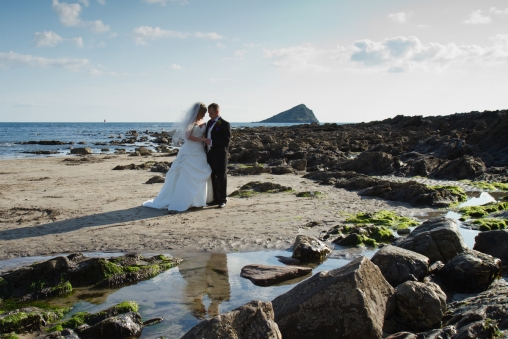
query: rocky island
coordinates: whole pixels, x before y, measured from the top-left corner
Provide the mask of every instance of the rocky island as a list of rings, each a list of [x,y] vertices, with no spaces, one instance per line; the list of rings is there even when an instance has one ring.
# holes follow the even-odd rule
[[[308,108],[303,104],[300,104],[290,109],[275,115],[270,118],[260,121],[260,123],[319,123],[318,119],[314,115],[313,111]]]

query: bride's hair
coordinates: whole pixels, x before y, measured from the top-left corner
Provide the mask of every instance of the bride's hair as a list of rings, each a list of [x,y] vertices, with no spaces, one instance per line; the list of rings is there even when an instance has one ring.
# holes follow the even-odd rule
[[[207,109],[205,104],[201,102],[195,102],[187,111],[182,113],[179,120],[175,123],[174,128],[174,133],[172,137],[172,146],[176,147],[180,145],[182,140],[185,141],[187,140],[197,119],[200,114],[206,113]]]
[[[203,118],[207,111],[207,108],[205,104],[203,103],[199,103],[200,105],[198,112],[196,116],[195,121],[197,121]]]

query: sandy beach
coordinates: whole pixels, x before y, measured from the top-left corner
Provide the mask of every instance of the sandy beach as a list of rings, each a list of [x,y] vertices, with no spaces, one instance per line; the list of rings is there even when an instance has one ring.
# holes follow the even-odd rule
[[[321,186],[296,174],[278,175],[267,174],[248,176],[228,176],[228,194],[250,181],[269,181],[292,187],[295,192],[318,190],[325,194],[319,198],[299,198],[293,193],[259,194],[249,198],[231,197],[225,209],[206,207],[171,216],[164,210],[157,210],[141,207],[143,201],[155,197],[162,184],[144,184],[148,179],[157,174],[148,170],[112,170],[116,165],[140,164],[150,161],[173,161],[173,157],[130,157],[126,155],[92,155],[85,162],[78,156],[60,157],[30,158],[1,161],[0,175],[0,259],[81,251],[138,251],[178,249],[201,249],[226,252],[237,251],[290,248],[297,234],[316,235],[343,220],[347,213],[388,209],[406,216],[421,216],[432,210],[428,208],[417,209],[406,204],[362,197],[356,193],[328,186]],[[321,222],[319,226],[308,228],[306,224],[313,221]]]

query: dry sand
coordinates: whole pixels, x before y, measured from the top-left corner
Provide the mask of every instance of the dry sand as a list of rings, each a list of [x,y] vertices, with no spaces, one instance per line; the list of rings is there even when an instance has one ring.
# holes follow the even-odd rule
[[[296,191],[320,191],[325,194],[320,198],[297,198],[294,193],[261,194],[248,198],[231,197],[225,209],[206,207],[175,215],[168,214],[166,210],[157,210],[141,207],[142,202],[155,196],[163,184],[144,184],[148,179],[157,174],[148,170],[112,170],[116,165],[139,164],[149,161],[171,161],[175,158],[151,156],[143,157],[130,157],[126,155],[93,155],[88,158],[94,161],[80,161],[80,156],[33,158],[0,161],[0,259],[81,251],[143,251],[177,249],[204,249],[224,252],[270,249],[285,249],[290,247],[298,234],[316,235],[344,220],[347,213],[388,209],[406,216],[422,216],[433,210],[428,208],[414,208],[407,204],[359,196],[355,193],[329,186],[321,186],[299,175],[282,175],[228,176],[228,194],[250,181],[269,181],[292,187]],[[310,228],[304,226],[311,221],[319,221],[321,225]]]

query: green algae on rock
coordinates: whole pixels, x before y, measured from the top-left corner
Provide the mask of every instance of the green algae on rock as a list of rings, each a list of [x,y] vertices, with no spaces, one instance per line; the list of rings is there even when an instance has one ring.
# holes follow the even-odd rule
[[[467,183],[467,184],[480,189],[493,191],[500,190],[504,191],[508,191],[508,183],[496,182],[476,181],[464,180],[463,182]]]
[[[499,202],[495,203],[492,203],[480,206],[469,206],[460,208],[458,212],[462,214],[461,220],[466,220],[464,219],[468,217],[473,218],[481,218],[486,216],[492,213],[508,209],[508,202]]]
[[[347,223],[351,223],[359,225],[365,225],[370,224],[389,227],[395,230],[407,228],[412,226],[416,226],[421,223],[415,219],[398,215],[393,212],[385,210],[381,210],[375,213],[367,212],[360,212],[354,215],[350,215],[346,220]]]
[[[56,308],[52,310],[47,310],[36,307],[27,307],[5,312],[0,315],[0,333],[6,333],[13,332],[20,333],[38,330],[47,323],[52,323],[62,318],[64,314],[70,311],[70,308]]]
[[[428,187],[437,191],[444,190],[449,191],[453,196],[457,197],[457,201],[460,202],[465,202],[467,199],[467,195],[463,188],[459,187],[460,186],[446,185],[438,185],[434,186],[430,186]]]
[[[300,192],[296,193],[296,197],[309,197],[313,198],[314,197],[318,197],[322,196],[322,192],[318,191],[303,191],[305,192]]]
[[[260,193],[277,193],[293,191],[291,187],[283,186],[279,184],[268,182],[252,181],[242,186],[240,189],[233,192],[228,196],[232,197],[236,197],[247,198]]]
[[[491,218],[483,218],[479,219],[475,219],[472,223],[474,225],[479,226],[479,230],[482,231],[486,231],[502,229],[506,229],[508,225],[508,223],[506,219]]]
[[[337,237],[332,242],[341,246],[360,246],[364,245],[370,247],[377,247],[379,243],[389,243],[393,241],[395,237],[391,229],[385,226],[375,226],[371,225],[361,226],[350,226],[346,225],[342,226],[338,225],[328,231],[328,234],[337,234]]]

